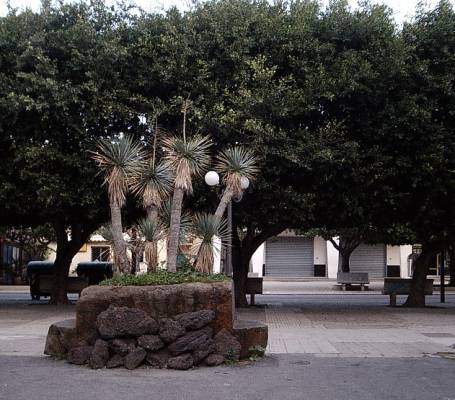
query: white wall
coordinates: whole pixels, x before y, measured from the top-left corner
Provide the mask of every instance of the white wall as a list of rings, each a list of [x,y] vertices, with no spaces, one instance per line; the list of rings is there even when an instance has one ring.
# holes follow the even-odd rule
[[[327,251],[327,264],[328,278],[336,279],[338,270],[339,256],[338,250],[336,250],[336,249],[330,241],[326,241]],[[334,238],[335,243],[339,243],[339,239],[338,238]]]
[[[315,238],[314,236],[314,263],[315,265],[320,264],[326,265],[327,263],[327,244],[325,240],[321,237],[320,236],[316,236]]]
[[[401,262],[400,257],[400,246],[395,246],[387,245],[386,248],[386,265],[400,265]]]
[[[212,241],[213,241],[213,245],[215,248],[214,255],[213,272],[216,273],[220,273],[221,271],[221,241],[219,237],[214,237]]]
[[[265,262],[265,242],[258,247],[258,248],[253,255],[251,259],[251,269],[252,273],[257,274],[257,276],[262,277],[263,275],[263,265]]]

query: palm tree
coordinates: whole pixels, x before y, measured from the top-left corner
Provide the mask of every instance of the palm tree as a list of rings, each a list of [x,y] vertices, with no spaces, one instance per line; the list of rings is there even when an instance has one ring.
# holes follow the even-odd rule
[[[157,164],[156,163],[153,157],[150,157],[139,164],[137,169],[133,174],[131,178],[131,189],[134,194],[142,198],[143,206],[147,213],[147,217],[153,221],[157,221],[158,215],[158,211],[163,201],[169,194],[172,188],[172,172],[168,164],[162,162]]]
[[[253,153],[244,147],[238,146],[231,147],[223,151],[218,155],[215,167],[222,176],[222,180],[225,186],[222,196],[214,215],[215,218],[220,222],[229,203],[233,198],[237,198],[241,196],[243,192],[242,182],[245,180],[253,180],[258,172],[256,164],[256,159]],[[200,264],[199,260],[205,258],[204,252],[208,252],[201,246],[197,254],[196,267]],[[204,265],[206,261],[201,261]]]
[[[92,157],[97,163],[104,175],[104,184],[108,186],[109,201],[111,214],[112,235],[113,239],[116,268],[121,272],[130,272],[130,265],[127,254],[127,245],[123,237],[123,230],[121,214],[121,209],[125,204],[130,178],[137,169],[138,161],[142,156],[141,145],[134,141],[132,137],[125,135],[116,140],[108,139],[108,138],[99,140],[97,144],[97,151],[93,153]]]
[[[202,213],[198,213],[193,217],[192,224],[192,231],[196,238],[195,245],[198,246],[198,255],[195,266],[196,270],[205,273],[209,273],[213,272],[214,253],[218,250],[213,241],[214,237],[218,237],[222,243],[226,243],[229,238],[229,232],[227,227],[227,223],[225,219],[221,219],[212,214]]]
[[[246,179],[253,180],[258,172],[256,158],[250,150],[240,146],[236,146],[227,149],[221,152],[217,158],[216,166],[217,171],[221,174],[225,189],[219,204],[214,215],[218,218],[221,219],[230,201],[234,198],[240,197],[243,191],[242,185],[242,181]]]
[[[147,263],[147,272],[156,272],[158,265],[158,253],[157,248],[158,241],[162,239],[164,230],[162,224],[157,221],[158,220],[153,221],[148,218],[139,221],[138,225],[141,236],[145,239],[144,248],[144,253],[145,259]]]
[[[190,138],[186,139],[186,114],[189,102],[185,101],[183,108],[183,137],[176,136],[164,138],[162,142],[165,150],[165,160],[172,168],[175,174],[174,189],[171,212],[170,225],[167,253],[167,269],[172,272],[176,272],[176,265],[179,242],[180,222],[184,193],[192,193],[192,177],[197,176],[202,174],[209,164],[210,160],[209,149],[212,143],[210,139],[206,136],[196,135]]]

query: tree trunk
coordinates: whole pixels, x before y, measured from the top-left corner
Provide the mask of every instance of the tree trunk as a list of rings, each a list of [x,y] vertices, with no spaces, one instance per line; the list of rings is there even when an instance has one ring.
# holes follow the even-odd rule
[[[131,230],[131,274],[134,275],[136,274],[138,265],[137,248],[137,232],[134,226]]]
[[[450,279],[449,286],[455,286],[455,243],[453,244],[451,244],[449,248],[449,254],[450,260],[449,267]]]
[[[440,246],[436,243],[428,243],[422,245],[422,251],[418,258],[414,262],[413,274],[411,284],[410,293],[406,301],[403,306],[406,307],[425,307],[425,287],[426,279],[429,269],[431,260],[434,258],[440,249]]]
[[[158,219],[158,208],[155,206],[151,206],[147,208],[147,218],[151,221],[156,223]]]
[[[68,236],[64,225],[56,223],[55,228],[57,240],[56,258],[54,264],[55,271],[54,280],[49,303],[54,305],[63,304],[68,304],[67,289],[68,276],[72,260],[89,236],[92,231],[87,231],[82,234],[79,227],[78,228],[74,227],[72,229],[71,241],[68,241]]]
[[[151,242],[146,245],[148,250],[145,256],[147,264],[147,271],[148,273],[152,272],[156,272],[158,269],[158,242]],[[147,218],[154,223],[158,223],[158,209],[155,205],[147,208]]]
[[[157,243],[155,242],[146,242],[145,247],[144,256],[145,254],[145,260],[147,264],[147,272],[149,273],[158,271],[157,270],[157,262],[158,258],[157,249]]]
[[[353,251],[358,247],[361,242],[360,237],[356,236],[351,237],[340,237],[339,243],[336,243],[333,238],[328,238],[333,245],[339,252],[339,265],[338,270],[341,272],[350,272],[350,257]]]
[[[123,237],[123,231],[121,215],[121,208],[117,205],[112,202],[110,203],[111,217],[112,229],[114,253],[115,253],[114,259],[117,265],[114,266],[116,270],[122,273],[130,273],[130,267],[126,250],[127,246]]]
[[[249,263],[252,254],[248,257],[243,250],[242,247],[233,245],[232,252],[232,257],[233,277],[234,285],[235,307],[241,308],[244,307],[248,307],[248,304],[246,296],[246,284],[248,275]]]
[[[233,195],[233,191],[228,187],[227,186],[223,193],[222,197],[214,215],[220,220],[223,216],[229,203],[232,199]]]
[[[350,250],[342,249],[339,252],[339,271],[344,272],[350,272],[350,257],[353,251],[354,250]]]
[[[172,203],[170,225],[170,229],[167,252],[167,270],[171,272],[176,272],[176,266],[178,251],[179,244],[180,222],[184,192],[182,188],[175,187],[173,197]]]

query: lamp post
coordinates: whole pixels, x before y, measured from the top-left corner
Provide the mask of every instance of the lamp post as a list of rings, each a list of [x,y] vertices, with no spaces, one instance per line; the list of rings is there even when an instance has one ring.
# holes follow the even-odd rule
[[[227,213],[228,235],[228,239],[225,264],[223,265],[225,275],[231,276],[233,272],[232,265],[232,199],[227,206]],[[219,185],[220,179],[218,173],[214,171],[210,171],[206,173],[205,178],[204,178],[207,185],[213,187]],[[240,185],[242,190],[246,190],[249,186],[250,182],[247,177],[240,177]],[[242,200],[242,195],[233,200],[238,202]]]

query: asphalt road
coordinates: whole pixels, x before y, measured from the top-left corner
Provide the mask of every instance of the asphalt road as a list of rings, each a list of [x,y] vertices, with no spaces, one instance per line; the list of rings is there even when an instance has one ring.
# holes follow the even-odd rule
[[[92,370],[67,364],[66,362],[45,357],[16,356],[0,354],[0,400],[86,400],[142,399],[177,400],[215,400],[219,399],[276,400],[355,400],[408,400],[455,400],[455,360],[452,353],[445,356],[428,356],[417,358],[402,358],[336,357],[326,354],[318,357],[307,354],[273,354],[253,364],[242,364],[212,368],[200,368],[188,371],[157,370],[144,368],[135,371],[119,370]],[[329,309],[332,316],[350,309],[375,313],[388,303],[388,297],[377,294],[323,294],[290,294],[257,296],[258,305],[283,305],[291,308],[305,306],[317,313]],[[7,323],[14,327],[14,321],[23,322],[32,321],[41,313],[45,313],[43,325],[36,321],[38,335],[49,323],[47,318],[51,318],[52,307],[28,307],[29,304],[46,304],[47,300],[32,301],[26,292],[0,292],[0,314],[10,316]],[[445,305],[441,305],[437,295],[428,298],[428,304],[437,307],[447,307],[452,310],[439,310],[450,317],[455,306],[455,295],[449,294]],[[13,337],[0,337],[6,345],[8,340],[19,340],[27,355],[27,343],[23,336]],[[39,337],[30,341],[37,341],[41,350],[43,338]],[[65,312],[72,311],[71,305]],[[78,296],[71,296],[72,301]]]
[[[92,370],[45,358],[0,356],[0,400],[26,400],[35,399],[58,400],[115,400],[119,399],[176,400],[229,400],[256,400],[354,400],[394,400],[447,400],[455,399],[455,360],[436,358],[410,359],[342,358],[317,358],[309,356],[282,355],[268,357],[251,365],[239,365],[210,368],[200,368],[188,371],[155,370],[145,368],[133,371],[121,370]]]

